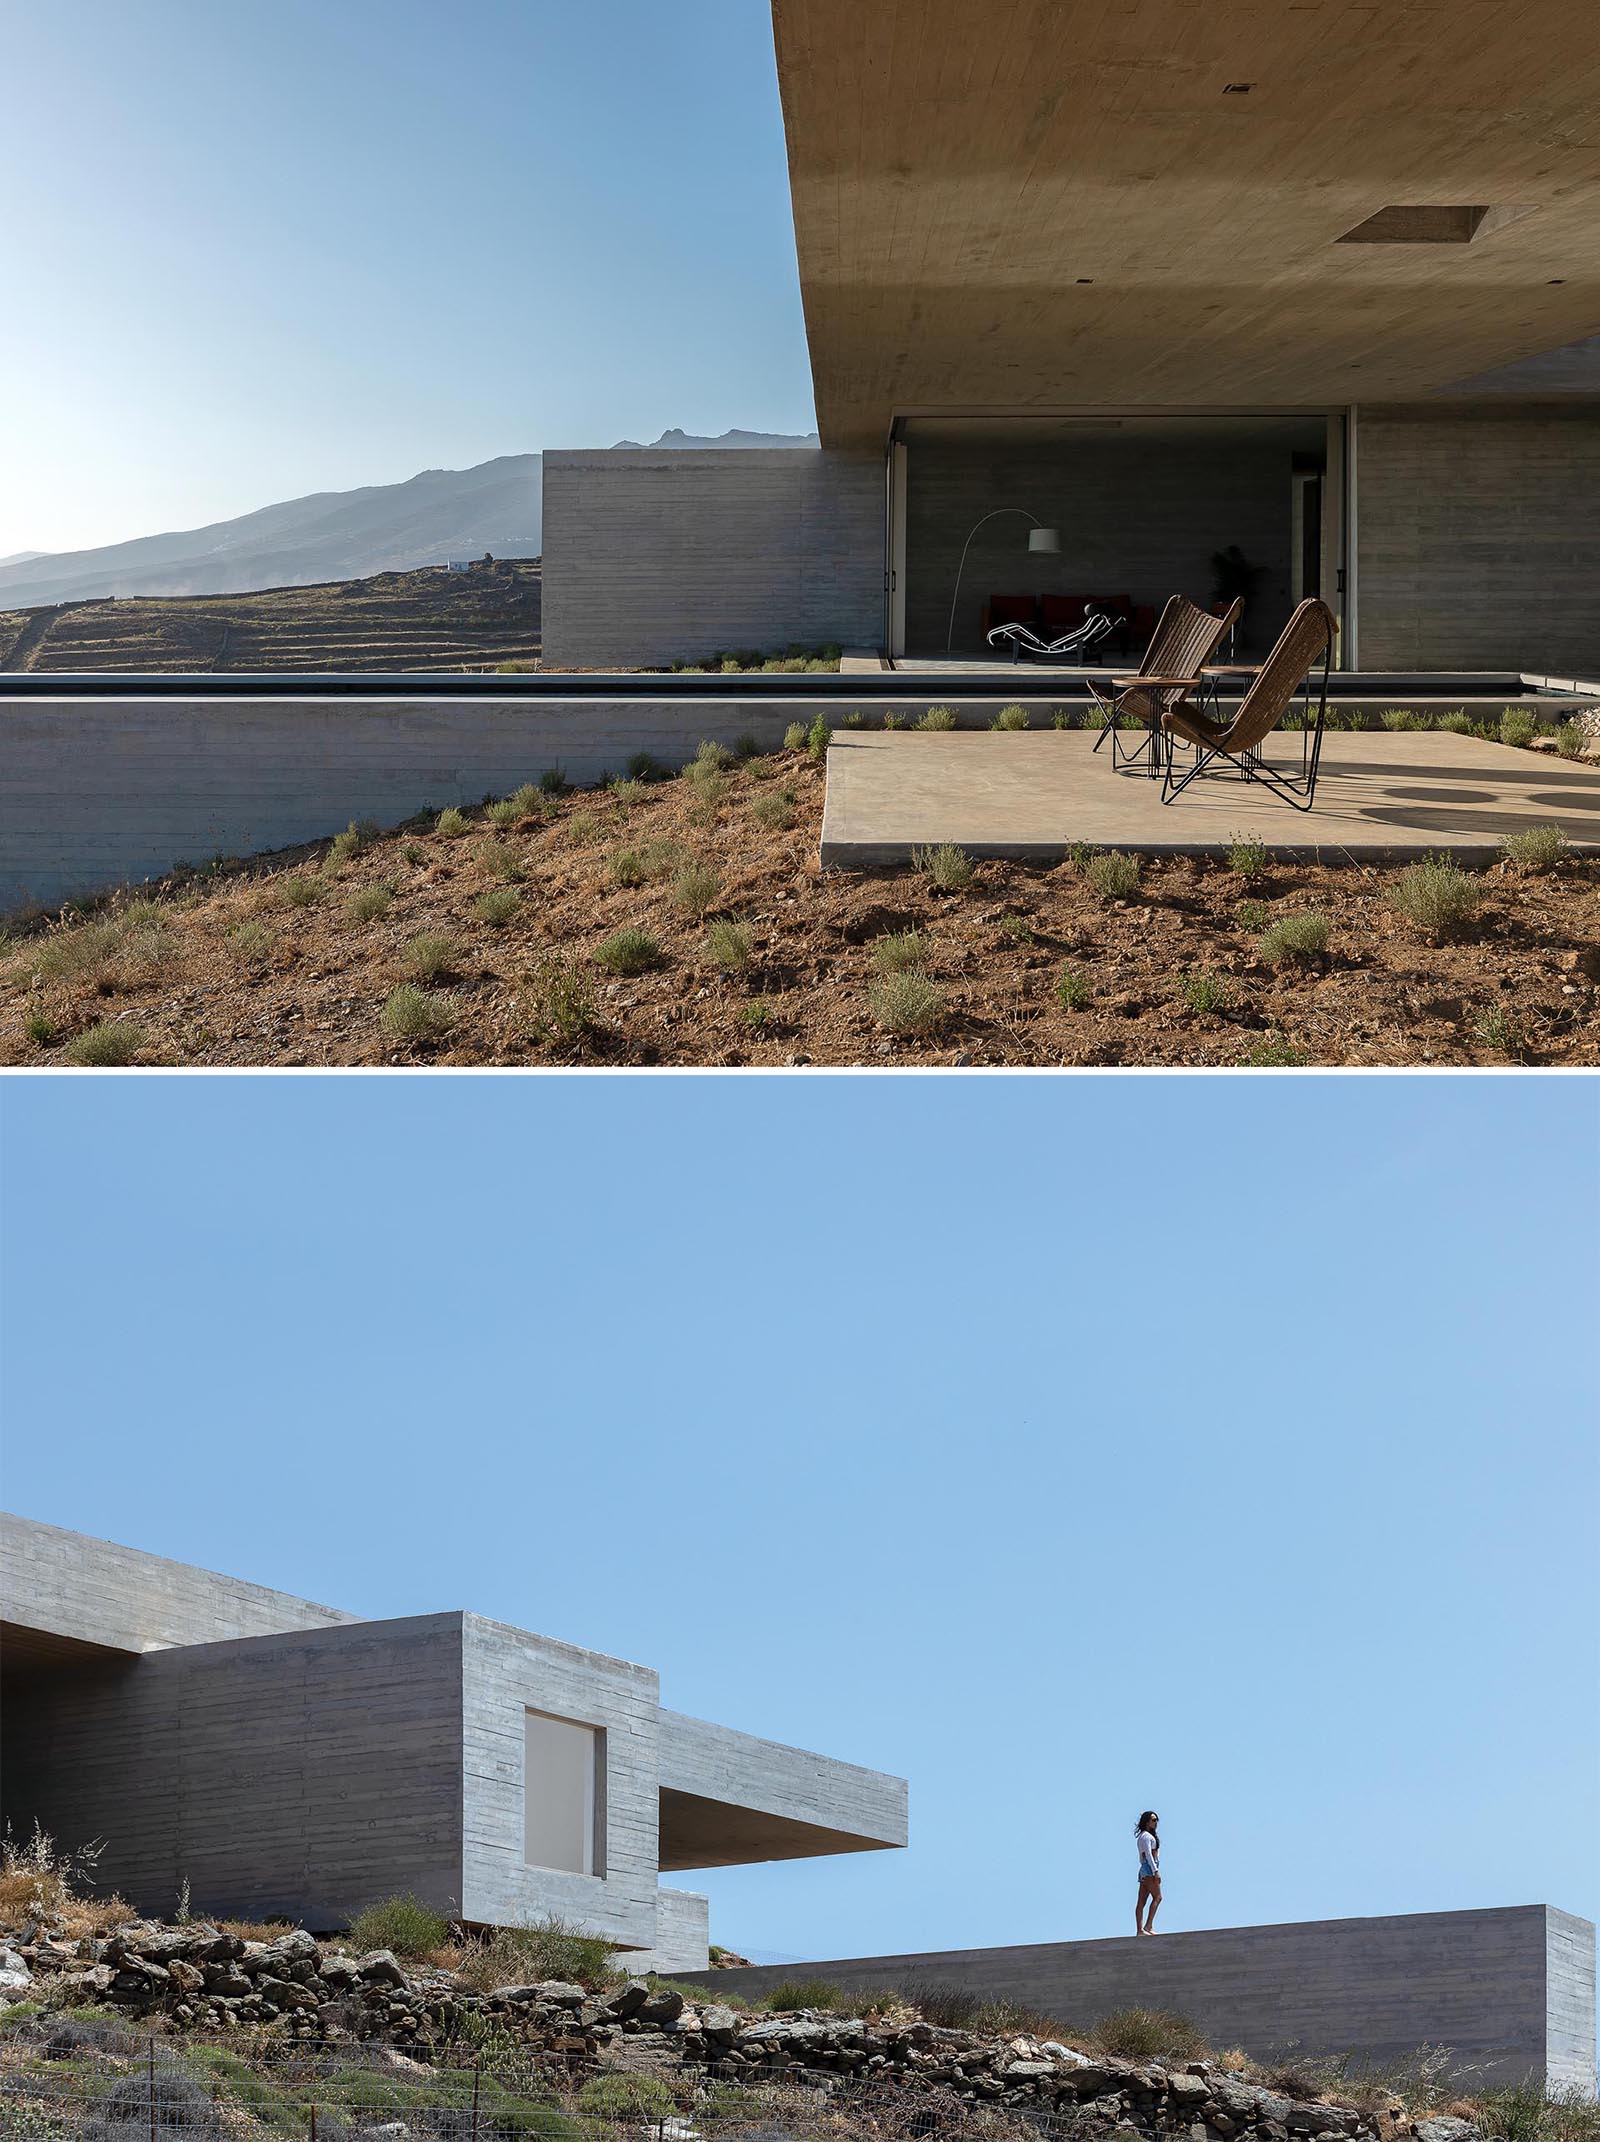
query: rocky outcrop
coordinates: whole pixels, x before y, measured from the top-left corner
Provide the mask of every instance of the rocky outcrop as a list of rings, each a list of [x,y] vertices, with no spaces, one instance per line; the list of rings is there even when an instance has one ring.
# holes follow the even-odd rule
[[[1170,2135],[1201,2142],[1474,2142],[1475,2129],[1438,2117],[1413,2123],[1397,2098],[1368,2107],[1283,2096],[1206,2059],[1171,2063],[1091,2056],[1058,2041],[1021,2034],[992,2037],[911,2020],[802,2011],[776,2015],[735,2009],[710,1995],[691,2001],[673,1987],[636,1978],[598,1992],[557,1980],[478,1990],[447,1971],[401,1963],[389,1950],[351,1956],[296,1929],[267,1942],[242,1939],[212,1926],[135,1922],[100,1940],[24,1939],[9,1953],[56,2002],[101,2004],[181,2028],[224,2030],[266,2026],[294,2036],[378,2039],[425,2056],[468,2033],[513,2043],[575,2074],[613,2070],[671,2075],[698,2071],[836,2089],[843,2085],[923,2090],[951,2100],[1064,2116],[1081,2136]]]

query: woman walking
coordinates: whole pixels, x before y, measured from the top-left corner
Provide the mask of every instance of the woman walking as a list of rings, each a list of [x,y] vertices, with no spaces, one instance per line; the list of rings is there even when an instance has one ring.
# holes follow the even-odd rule
[[[1141,1814],[1136,1825],[1136,1839],[1139,1858],[1138,1888],[1136,1906],[1136,1935],[1153,1934],[1153,1923],[1162,1895],[1159,1858],[1158,1814],[1148,1809]]]

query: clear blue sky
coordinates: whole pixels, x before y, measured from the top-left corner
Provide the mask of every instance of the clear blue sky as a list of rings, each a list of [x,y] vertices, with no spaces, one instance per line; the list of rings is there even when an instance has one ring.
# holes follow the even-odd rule
[[[462,1606],[657,1666],[668,1705],[909,1776],[910,1851],[709,1874],[714,1939],[787,1958],[1122,1933],[1132,1908],[1132,1818],[1148,1803],[1164,1816],[1170,1928],[1539,1901],[1597,1915],[1597,1127],[1595,1086],[1541,1076],[1480,1080],[287,1078],[6,1082],[3,1110],[4,1501],[21,1512],[381,1616]]]
[[[81,547],[234,515],[285,497],[471,464],[503,453],[654,437],[667,426],[807,431],[813,422],[768,6],[752,0],[479,0],[460,8],[419,0],[12,0],[1,8],[6,88],[0,155],[5,305],[0,311],[0,552]]]

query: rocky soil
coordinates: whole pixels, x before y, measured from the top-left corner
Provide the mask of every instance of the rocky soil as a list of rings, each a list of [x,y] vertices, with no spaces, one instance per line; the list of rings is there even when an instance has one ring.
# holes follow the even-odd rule
[[[964,886],[942,890],[922,870],[822,874],[816,864],[824,775],[803,751],[787,751],[695,778],[630,783],[556,799],[538,795],[377,835],[177,876],[89,916],[37,917],[0,950],[0,1063],[220,1065],[1282,1065],[1600,1064],[1600,859],[1566,857],[1542,871],[1505,861],[1472,873],[1477,910],[1445,941],[1433,941],[1396,909],[1397,871],[1330,862],[1270,862],[1244,876],[1221,859],[1143,859],[1134,888],[1108,897],[1087,867],[979,863]],[[1273,954],[1272,926],[1310,912],[1327,918],[1324,948]]]
[[[1126,2060],[1085,2053],[1057,2040],[1021,2033],[993,2036],[937,2027],[903,2010],[852,2016],[811,2011],[777,2014],[746,2011],[659,1982],[633,1979],[596,1992],[560,1980],[477,1991],[449,1972],[401,1963],[389,1950],[351,1956],[296,1929],[267,1942],[247,1939],[213,1926],[136,1922],[77,1940],[30,1925],[0,1959],[8,1996],[107,2007],[156,2028],[241,2034],[261,2029],[294,2039],[379,2040],[427,2060],[466,2039],[514,2044],[571,2076],[608,2072],[771,2081],[835,2091],[846,2085],[926,2091],[945,2101],[1062,2117],[1083,2137],[1176,2134],[1195,2142],[1400,2142],[1469,2142],[1477,2130],[1456,2117],[1410,2117],[1399,2098],[1372,2091],[1360,2105],[1284,2095],[1214,2060]]]

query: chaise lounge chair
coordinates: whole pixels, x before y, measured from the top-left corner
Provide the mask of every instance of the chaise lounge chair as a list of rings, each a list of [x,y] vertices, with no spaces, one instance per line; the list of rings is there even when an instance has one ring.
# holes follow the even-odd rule
[[[1147,761],[1146,769],[1154,778],[1166,760],[1160,733],[1163,716],[1200,685],[1204,666],[1236,623],[1243,604],[1236,598],[1220,615],[1201,608],[1179,593],[1167,599],[1136,675],[1112,676],[1109,696],[1091,682],[1089,688],[1107,721],[1093,748],[1098,751],[1109,735],[1115,768]],[[1119,718],[1127,714],[1138,715],[1147,730],[1141,742],[1129,750],[1120,743]]]
[[[1241,779],[1261,782],[1297,810],[1308,811],[1314,801],[1335,629],[1334,613],[1317,598],[1301,601],[1230,719],[1225,720],[1184,699],[1161,714],[1161,729],[1166,745],[1162,803],[1169,803],[1194,780],[1211,773],[1220,759]],[[1301,764],[1297,773],[1265,762],[1259,748],[1303,689],[1306,719],[1301,729]],[[1195,762],[1176,782],[1173,777],[1173,746],[1178,739],[1195,746]],[[1320,659],[1321,675],[1314,716],[1311,710],[1311,677]]]
[[[988,645],[997,648],[1009,646],[1013,663],[1025,656],[1031,660],[1061,662],[1081,658],[1091,649],[1116,630],[1119,622],[1085,604],[1085,622],[1065,634],[1052,639],[1044,638],[1028,624],[1017,621],[998,624],[986,634]]]

